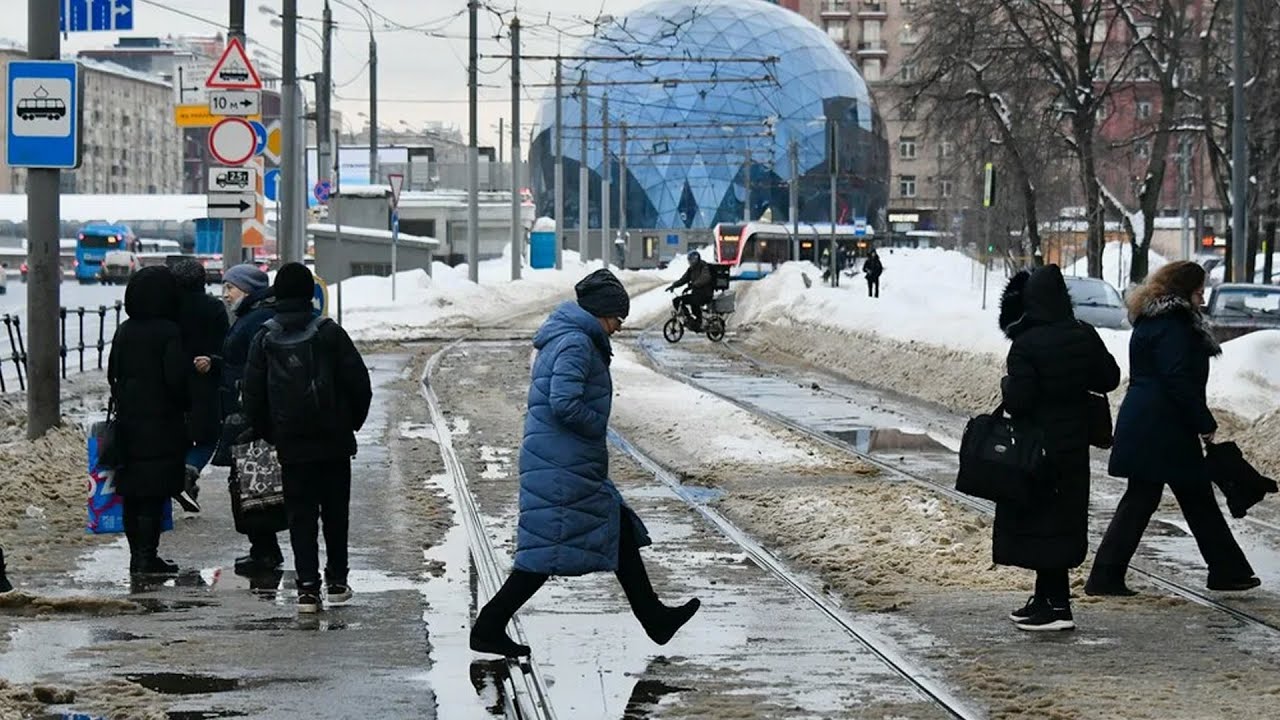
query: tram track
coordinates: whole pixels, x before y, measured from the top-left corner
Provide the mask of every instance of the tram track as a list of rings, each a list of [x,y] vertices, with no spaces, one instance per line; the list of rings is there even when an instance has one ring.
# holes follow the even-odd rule
[[[849,454],[895,478],[909,482],[928,491],[945,497],[984,515],[994,516],[995,508],[993,503],[969,496],[899,464],[859,450],[848,441],[785,416],[728,394],[664,363],[652,347],[657,341],[651,330],[641,333],[635,340],[635,345],[658,373],[720,398],[749,413],[769,420],[838,451]],[[1160,589],[1190,602],[1228,615],[1240,622],[1280,635],[1280,623],[1268,619],[1221,601],[1187,584],[1137,564],[1131,564],[1130,570]],[[748,354],[724,342],[721,347],[749,364],[758,372],[777,377],[779,373],[764,365]],[[1279,529],[1270,523],[1259,521],[1260,526]]]

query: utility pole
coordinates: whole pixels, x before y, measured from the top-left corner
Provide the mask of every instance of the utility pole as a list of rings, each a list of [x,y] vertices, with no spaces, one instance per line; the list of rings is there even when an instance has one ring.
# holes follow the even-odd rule
[[[579,250],[582,261],[586,261],[589,257],[588,235],[589,213],[588,205],[589,199],[588,138],[588,114],[587,75],[584,70],[580,76],[578,88],[578,99],[580,108],[581,130],[581,149],[579,157]]]
[[[334,202],[331,207],[332,220],[335,227],[335,236],[336,256],[342,264],[336,271],[336,321],[341,326],[343,313],[342,283],[346,278],[350,267],[343,258],[342,243],[342,227],[338,203]],[[341,174],[340,163],[335,152],[333,171],[333,187],[332,195],[335,200],[340,194]],[[334,130],[334,144],[340,143],[340,130]]]
[[[1244,23],[1245,19],[1245,0],[1235,0],[1233,22],[1233,103],[1232,162],[1232,263],[1230,280],[1236,282],[1251,282],[1253,278],[1246,278],[1248,262],[1248,231],[1246,212],[1248,201],[1248,153],[1247,146],[1244,85],[1245,81]]]
[[[554,172],[554,216],[556,224],[555,266],[557,270],[563,269],[563,251],[565,235],[564,155],[563,144],[564,140],[563,119],[563,62],[557,58],[555,68],[555,81],[556,85],[555,102],[555,152],[556,162]]]
[[[830,164],[829,183],[831,232],[830,237],[828,267],[830,274],[832,287],[837,287],[839,282],[838,272],[836,231],[837,213],[837,177],[839,170],[839,121],[833,121],[831,125]]]
[[[627,200],[628,180],[627,154],[628,150],[628,124],[625,120],[620,125],[620,144],[619,151],[620,167],[619,190],[619,236],[623,240],[621,268],[625,268],[627,264],[628,232]]]
[[[524,237],[521,214],[521,200],[519,192],[520,180],[521,154],[520,94],[521,86],[520,63],[520,25],[518,17],[513,17],[510,24],[512,56],[511,94],[512,104],[511,143],[511,214],[512,218],[511,271],[512,280],[520,280],[523,255]]]
[[[323,11],[322,46],[322,68],[317,88],[317,166],[318,178],[322,181],[328,181],[331,176],[330,152],[337,153],[339,147],[331,145],[330,140],[332,133],[331,123],[332,63],[332,39],[333,23],[330,2],[326,0]]]
[[[1181,243],[1183,251],[1184,260],[1192,260],[1194,253],[1191,240],[1191,234],[1189,224],[1189,199],[1188,195],[1190,152],[1190,140],[1184,137],[1180,139],[1179,168],[1179,215],[1181,223]]]
[[[369,71],[370,93],[369,106],[370,128],[369,160],[370,174],[369,180],[371,185],[379,183],[380,174],[378,152],[378,106],[377,83],[378,69],[377,44],[372,28],[370,28],[369,47]],[[476,41],[473,33],[472,38],[473,46]],[[473,74],[475,65],[473,60]],[[473,93],[475,87],[473,83]]]
[[[242,234],[242,220],[224,220],[222,224],[223,235],[222,252],[224,266],[228,268],[241,262],[243,257]],[[245,0],[229,0],[229,17],[228,40],[238,39],[243,43],[245,39]],[[288,60],[286,56],[285,62],[287,67]]]
[[[277,247],[280,255],[287,263],[301,259],[294,256],[298,246],[295,209],[298,203],[305,202],[304,183],[300,183],[298,169],[301,165],[297,150],[297,135],[303,125],[301,117],[303,113],[298,104],[297,71],[297,0],[284,0],[282,19],[282,85],[281,89],[283,125],[282,130],[282,168],[285,181],[278,216],[278,227]]]
[[[27,324],[28,360],[27,437],[33,441],[60,424],[60,361],[59,317],[61,272],[59,267],[60,239],[60,170],[30,168],[27,173],[28,235],[28,275]],[[59,4],[44,0],[28,0],[28,45],[30,60],[60,60]]]
[[[789,144],[789,153],[791,164],[791,180],[789,186],[789,213],[792,224],[791,260],[799,260],[800,256],[798,230],[799,206],[799,170],[798,143],[792,139]]]
[[[504,124],[505,120],[503,117],[499,117],[499,124],[498,131],[499,141],[497,145],[498,155],[498,161],[500,165],[505,162],[504,151],[505,147],[501,140],[501,139],[506,133]]]
[[[601,193],[601,256],[604,267],[608,268],[612,244],[609,236],[611,205],[610,193],[611,189],[611,163],[609,155],[609,125],[608,96],[607,92],[602,95],[602,170]]]
[[[751,222],[751,171],[752,159],[750,147],[745,150],[744,179],[744,197],[743,220],[744,224]]]
[[[469,104],[468,189],[468,277],[472,283],[479,283],[478,263],[479,259],[479,231],[478,186],[479,182],[478,161],[478,91],[477,73],[478,51],[478,0],[468,0],[469,20],[469,64],[468,68]]]

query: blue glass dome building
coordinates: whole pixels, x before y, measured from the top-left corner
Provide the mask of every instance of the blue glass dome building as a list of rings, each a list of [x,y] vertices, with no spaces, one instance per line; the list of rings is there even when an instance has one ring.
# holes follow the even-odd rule
[[[576,54],[610,60],[564,61],[563,131],[565,207],[562,229],[579,227],[579,163],[584,159],[578,81],[585,72],[588,116],[585,160],[589,173],[589,227],[601,227],[601,177],[607,166],[610,178],[610,227],[619,227],[619,187],[625,151],[627,225],[631,228],[708,228],[719,222],[741,221],[748,196],[753,220],[770,208],[775,221],[790,220],[789,189],[792,167],[789,149],[796,142],[800,178],[799,219],[803,222],[830,222],[829,168],[833,149],[840,165],[837,174],[837,222],[848,223],[865,218],[877,226],[886,204],[889,169],[885,130],[864,81],[850,60],[821,30],[802,17],[763,0],[659,0],[601,26]],[[540,106],[539,127],[530,150],[530,174],[539,214],[554,217],[555,103],[553,92]],[[608,164],[604,159],[602,96],[608,93]],[[619,123],[628,124],[626,149],[621,148]]]

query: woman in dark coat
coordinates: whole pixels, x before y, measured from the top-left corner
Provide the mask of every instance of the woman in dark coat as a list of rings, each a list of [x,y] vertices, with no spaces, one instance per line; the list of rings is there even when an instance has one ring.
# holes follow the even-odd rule
[[[125,295],[125,309],[129,318],[116,330],[109,357],[108,378],[116,408],[122,453],[121,464],[115,473],[116,488],[123,500],[123,521],[131,552],[130,572],[137,574],[176,574],[177,566],[157,557],[165,504],[183,489],[186,453],[190,445],[185,420],[189,404],[189,364],[184,353],[178,321],[178,287],[174,277],[166,267],[148,267],[138,272],[129,282]]]
[[[1109,393],[1119,385],[1120,370],[1093,327],[1074,318],[1070,299],[1059,267],[1050,264],[1029,274],[1024,272],[1012,278],[1001,299],[1000,327],[1012,341],[1002,385],[1003,406],[1014,419],[1027,422],[1043,431],[1046,456],[1035,478],[1031,503],[997,503],[992,555],[996,563],[1036,570],[1036,590],[1029,602],[1010,616],[1020,630],[1067,630],[1075,628],[1070,606],[1068,570],[1081,565],[1086,557],[1090,479],[1089,460],[1089,393]]]
[[[234,316],[234,320],[224,342],[220,358],[215,359],[214,368],[221,380],[220,404],[224,420],[223,443],[227,444],[250,426],[242,414],[241,389],[252,341],[265,322],[276,316],[276,306],[267,275],[253,264],[242,264],[230,268],[224,275],[224,301]],[[263,516],[245,514],[240,507],[239,479],[233,467],[228,484],[236,530],[249,538],[251,544],[249,554],[235,559],[235,572],[249,575],[274,571],[284,562],[277,534],[288,527],[283,510]]]
[[[220,355],[229,327],[227,312],[222,302],[207,293],[205,268],[196,260],[182,260],[172,270],[179,284],[180,294],[179,320],[184,350],[188,361],[191,407],[188,417],[188,432],[192,442],[186,457],[185,490],[176,497],[188,512],[199,512],[197,478],[213,455],[221,432],[222,417],[219,405],[220,379],[213,359]]]
[[[598,270],[576,285],[578,301],[561,304],[534,336],[536,351],[520,458],[519,521],[513,571],[500,590],[478,614],[469,637],[472,650],[512,657],[528,655],[531,648],[513,642],[504,630],[514,614],[553,575],[574,576],[603,571],[614,571],[643,630],[656,642],[664,645],[694,614],[701,604],[695,599],[675,608],[662,604],[650,583],[639,549],[651,543],[646,530],[609,478],[607,432],[613,394],[609,367],[612,355],[609,337],[620,328],[631,303],[624,287],[608,270]]]
[[[1206,273],[1200,265],[1182,260],[1162,267],[1129,296],[1129,314],[1134,329],[1130,341],[1130,386],[1118,414],[1109,470],[1111,475],[1128,479],[1128,486],[1098,550],[1085,591],[1090,595],[1134,595],[1124,582],[1128,566],[1149,521],[1158,506],[1166,483],[1170,486],[1208,567],[1208,588],[1221,591],[1241,591],[1261,584],[1227,525],[1205,473],[1202,443],[1211,442],[1218,426],[1206,403],[1206,390],[1211,358],[1221,353],[1201,314]]]

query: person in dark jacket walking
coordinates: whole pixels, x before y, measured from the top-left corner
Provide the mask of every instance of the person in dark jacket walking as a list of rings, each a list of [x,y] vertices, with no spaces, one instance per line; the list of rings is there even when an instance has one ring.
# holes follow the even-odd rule
[[[184,350],[191,366],[189,378],[191,409],[188,415],[188,433],[193,443],[186,456],[185,488],[176,498],[188,512],[199,512],[197,479],[214,454],[220,435],[222,418],[219,405],[220,379],[215,371],[214,358],[220,354],[230,327],[225,306],[206,292],[206,269],[197,261],[188,259],[180,262],[172,268],[180,289],[179,322]]]
[[[993,541],[994,563],[1036,570],[1035,592],[1026,605],[1009,616],[1019,629],[1033,631],[1069,630],[1075,627],[1070,605],[1068,571],[1082,564],[1087,554],[1088,507],[1090,490],[1088,405],[1090,393],[1106,394],[1119,386],[1120,370],[1093,327],[1074,318],[1072,305],[1060,268],[1052,264],[1029,273],[1025,271],[1012,278],[1002,295],[999,324],[1011,342],[1002,389],[1003,408],[1016,420],[1029,424],[1043,432],[1045,456],[1033,479],[1032,500],[1028,503],[997,502]]]
[[[264,323],[276,316],[276,303],[266,274],[253,264],[241,264],[228,269],[224,275],[223,299],[234,318],[223,345],[220,357],[213,358],[213,370],[220,379],[220,406],[223,419],[223,428],[219,451],[227,459],[214,462],[232,466],[228,484],[235,529],[248,537],[250,544],[249,554],[236,558],[234,566],[237,573],[248,575],[271,572],[283,565],[283,556],[277,536],[278,532],[287,528],[287,520],[284,512],[246,513],[241,506],[240,479],[230,458],[230,445],[241,432],[250,428],[243,416],[240,388],[248,361],[249,350],[253,339]]]
[[[312,304],[314,276],[303,264],[291,263],[280,268],[274,286],[278,314],[254,337],[244,381],[244,407],[256,433],[275,447],[280,462],[291,543],[294,552],[299,613],[314,613],[321,609],[318,534],[322,520],[326,552],[325,582],[329,605],[344,605],[351,597],[347,551],[351,481],[351,459],[358,451],[355,435],[367,419],[372,397],[368,368],[347,333],[330,319],[315,316]]]
[[[1131,294],[1128,301],[1131,324],[1129,388],[1118,413],[1109,469],[1111,475],[1128,479],[1128,485],[1100,545],[1085,591],[1091,595],[1133,596],[1124,580],[1130,561],[1162,497],[1164,484],[1169,484],[1208,567],[1207,587],[1219,591],[1243,591],[1261,584],[1227,525],[1205,472],[1203,443],[1212,442],[1218,426],[1206,403],[1206,386],[1210,369],[1210,358],[1221,353],[1201,313],[1206,272],[1199,264],[1179,260],[1163,267]]]
[[[181,332],[178,325],[179,295],[177,281],[167,267],[150,267],[141,269],[129,282],[125,294],[125,310],[129,318],[119,326],[112,341],[107,374],[118,419],[121,463],[114,473],[116,490],[123,500],[123,522],[130,549],[130,571],[134,574],[177,574],[177,566],[157,556],[166,502],[184,489],[185,457],[190,446],[185,419],[190,406],[189,387],[190,364],[183,350]]]
[[[620,329],[631,304],[622,284],[609,270],[598,270],[576,284],[577,302],[565,302],[557,308],[534,336],[535,355],[520,460],[519,516],[514,567],[501,589],[480,611],[472,627],[469,644],[474,651],[513,657],[529,655],[530,647],[515,643],[505,632],[510,619],[552,575],[574,576],[603,571],[614,571],[638,620],[651,639],[663,646],[700,608],[697,598],[675,608],[661,603],[650,582],[639,549],[651,543],[641,519],[627,506],[608,475],[607,431],[612,399],[610,336]]]
[[[876,250],[872,249],[864,263],[862,269],[865,275],[868,288],[868,293],[869,297],[879,298],[879,293],[880,278],[883,273],[884,268],[881,260]]]
[[[667,288],[668,293],[688,284],[689,289],[687,293],[673,299],[673,307],[678,311],[683,304],[692,313],[695,332],[701,327],[703,306],[711,302],[714,295],[714,278],[710,266],[703,261],[698,251],[690,251],[687,256],[689,265],[685,273],[675,282]]]

